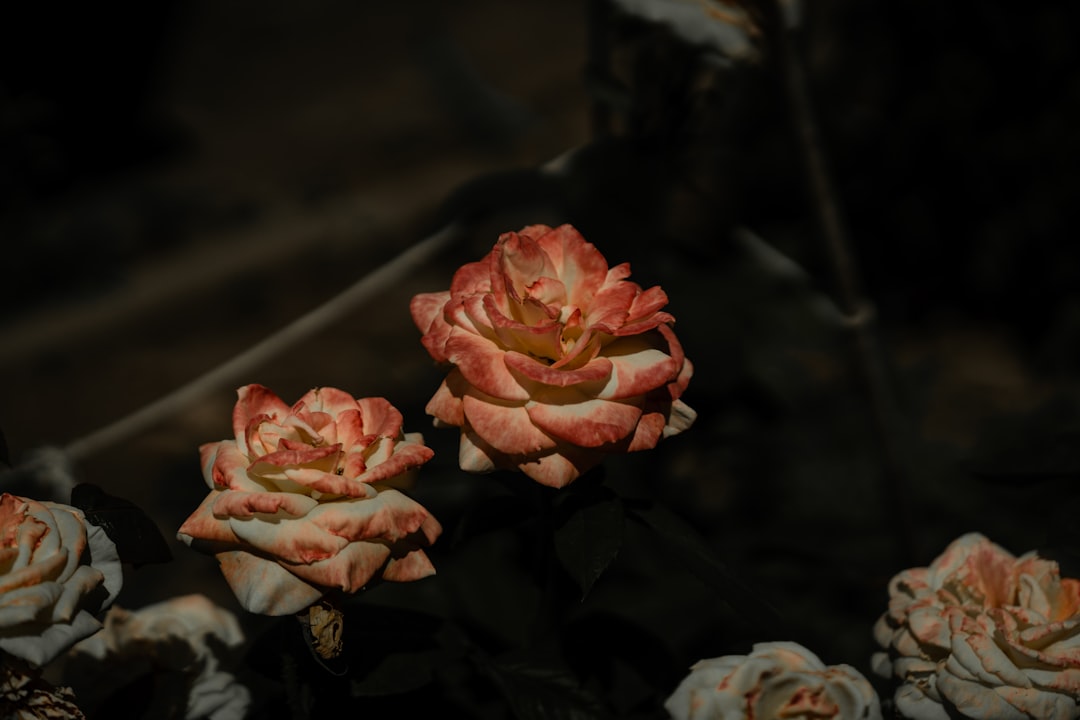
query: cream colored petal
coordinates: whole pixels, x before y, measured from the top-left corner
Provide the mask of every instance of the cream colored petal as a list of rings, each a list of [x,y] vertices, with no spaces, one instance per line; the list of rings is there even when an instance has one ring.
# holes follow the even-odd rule
[[[60,622],[65,623],[70,622],[78,610],[81,600],[102,583],[104,578],[101,572],[90,566],[80,566],[63,584],[63,590],[61,595],[56,601],[53,608],[51,620],[55,623]]]
[[[304,609],[323,596],[324,590],[314,587],[274,562],[253,555],[244,551],[230,551],[217,554],[222,573],[243,608],[250,612],[273,616],[288,615]]]
[[[88,522],[86,524],[87,539],[90,550],[90,565],[103,575],[102,583],[108,594],[99,608],[87,608],[93,612],[109,607],[116,598],[123,586],[123,569],[116,546],[103,529]]]

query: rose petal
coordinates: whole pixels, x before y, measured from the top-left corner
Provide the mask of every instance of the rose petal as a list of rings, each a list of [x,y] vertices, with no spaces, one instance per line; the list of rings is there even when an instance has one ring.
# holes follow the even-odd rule
[[[523,401],[529,399],[529,394],[514,377],[504,362],[505,353],[489,341],[455,328],[446,344],[448,358],[455,364],[467,382],[481,391],[491,396],[509,400]]]
[[[612,362],[604,357],[597,357],[579,369],[553,368],[526,355],[511,351],[505,353],[503,359],[507,368],[525,378],[525,382],[519,383],[519,388],[529,381],[544,385],[563,388],[586,383],[600,383],[608,380],[612,371]]]
[[[290,566],[290,570],[298,577],[315,585],[339,589],[347,593],[353,593],[359,591],[374,577],[380,572],[389,559],[391,552],[389,547],[382,543],[362,541],[348,544],[333,556],[307,564]]]
[[[234,408],[232,421],[234,434],[241,453],[248,454],[249,449],[245,441],[247,429],[252,420],[262,415],[281,418],[289,414],[289,407],[274,393],[264,386],[256,384],[251,384],[237,389],[238,400]]]
[[[631,436],[642,414],[641,408],[626,403],[596,399],[589,399],[579,396],[561,404],[532,402],[526,406],[530,417],[538,428],[555,438],[587,448],[592,448],[619,442]]]
[[[428,540],[433,542],[441,530],[428,511],[409,497],[395,490],[383,490],[374,498],[362,500],[338,501],[322,504],[308,515],[309,521],[331,534],[353,542],[371,539],[380,539],[393,544],[416,533],[426,525],[429,532],[435,533]]]
[[[473,430],[498,452],[506,454],[527,455],[555,448],[556,441],[536,427],[524,406],[503,404],[493,398],[482,398],[470,393],[463,398],[464,414]]]
[[[558,276],[566,288],[568,304],[583,307],[588,307],[597,292],[603,284],[608,274],[608,264],[602,253],[591,243],[587,242],[581,234],[572,226],[565,224],[538,234],[536,241],[550,260]]]
[[[611,363],[612,369],[610,378],[606,385],[597,393],[597,397],[604,399],[621,399],[645,394],[663,386],[675,378],[680,368],[674,359],[662,351],[651,346],[645,339],[639,337],[627,338],[608,345],[604,350],[604,357]]]
[[[304,609],[321,598],[325,591],[313,586],[281,567],[275,562],[258,557],[246,551],[229,551],[216,554],[223,574],[236,597],[244,609],[253,613],[275,616],[292,614]]]
[[[218,518],[246,518],[261,514],[282,514],[294,517],[304,516],[319,504],[309,497],[292,493],[253,493],[229,491],[217,494],[212,507],[213,515]]]
[[[390,559],[382,575],[384,580],[395,582],[409,582],[422,579],[436,574],[436,569],[426,554],[421,550],[414,550],[401,557]]]
[[[469,386],[459,371],[455,369],[449,373],[425,408],[427,414],[448,425],[459,427],[465,424],[463,404],[463,398]]]
[[[496,469],[496,464],[494,458],[500,454],[474,432],[469,426],[465,425],[462,429],[459,447],[459,465],[462,470],[472,473],[487,473]]]
[[[584,460],[585,454],[580,452],[575,452],[576,463],[571,458],[559,453],[552,453],[532,458],[522,462],[518,466],[521,471],[529,477],[542,485],[555,488],[563,488],[578,478],[582,474],[599,462],[598,456],[587,462]]]
[[[190,546],[194,540],[201,540],[213,543],[235,543],[239,542],[226,519],[215,517],[213,509],[218,499],[224,492],[216,489],[206,496],[197,509],[186,519],[177,532],[177,539]]]
[[[330,534],[304,518],[296,519],[281,515],[265,517],[261,516],[231,517],[229,521],[231,528],[240,541],[270,557],[290,563],[312,563],[332,557],[341,551],[348,543],[346,539]]]

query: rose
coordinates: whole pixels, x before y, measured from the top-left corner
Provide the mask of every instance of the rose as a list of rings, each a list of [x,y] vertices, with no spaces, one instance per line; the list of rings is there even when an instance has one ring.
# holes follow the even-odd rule
[[[97,707],[113,693],[151,671],[154,675],[153,688],[177,688],[185,694],[185,719],[210,718],[217,720],[244,717],[251,702],[250,691],[222,668],[224,651],[233,651],[242,645],[244,637],[236,617],[201,594],[193,594],[174,598],[131,611],[113,605],[106,616],[103,630],[77,644],[70,652],[65,672],[85,708]],[[169,707],[176,698],[154,696],[151,707]],[[148,717],[159,713],[148,711]]]
[[[99,630],[101,626],[95,615],[113,602],[124,580],[116,547],[101,528],[87,522],[82,510],[57,503],[33,500],[3,492],[0,496],[0,649],[42,667],[81,639]]]
[[[693,371],[672,329],[673,316],[661,310],[668,298],[658,286],[645,290],[628,280],[629,264],[609,268],[603,255],[568,224],[555,229],[538,225],[503,234],[491,252],[481,261],[464,265],[455,273],[449,291],[416,295],[411,302],[412,317],[423,334],[422,343],[436,361],[454,366],[426,408],[438,425],[461,427],[459,462],[469,472],[485,472],[498,468],[518,468],[540,484],[563,487],[610,454],[653,448],[660,439],[688,429],[697,415],[680,400]]]
[[[674,720],[736,720],[756,718],[820,718],[880,720],[882,716],[879,702],[873,687],[858,671],[847,665],[825,666],[819,658],[803,646],[790,642],[756,643],[748,656],[734,655],[698,661],[666,702],[665,707]]]
[[[906,717],[931,719],[957,717],[1007,719],[1014,718],[1080,718],[1080,581],[1060,578],[1057,564],[1030,553],[1017,558],[978,533],[961,536],[928,566],[906,570],[891,579],[889,609],[875,624],[875,640],[889,651],[874,654],[875,672],[901,682],[895,694],[896,707]]]
[[[204,478],[211,491],[201,505],[180,527],[177,538],[198,550],[215,554],[225,577],[242,606],[250,612],[272,615],[295,613],[322,598],[332,588],[353,594],[377,576],[389,581],[412,581],[435,572],[422,548],[433,543],[442,527],[424,508],[399,490],[409,483],[406,471],[424,464],[433,455],[418,433],[402,433],[402,415],[383,398],[356,399],[339,389],[323,388],[310,391],[291,407],[262,385],[241,387],[233,414],[234,439],[205,444],[200,448]]]

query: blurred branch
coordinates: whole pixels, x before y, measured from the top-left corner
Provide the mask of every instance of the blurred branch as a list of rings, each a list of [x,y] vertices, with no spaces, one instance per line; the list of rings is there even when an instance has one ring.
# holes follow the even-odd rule
[[[792,29],[786,21],[780,0],[766,0],[763,4],[768,37],[774,44],[774,52],[779,63],[791,119],[801,152],[821,238],[834,280],[837,304],[851,332],[853,359],[870,408],[876,445],[881,456],[883,491],[886,515],[895,531],[900,560],[906,564],[914,557],[914,542],[911,521],[909,484],[903,454],[899,446],[900,430],[900,415],[890,383],[877,333],[873,306],[864,296],[860,275],[827,165],[812,107],[808,82]]]
[[[338,295],[229,360],[168,394],[111,424],[71,442],[64,449],[74,461],[128,438],[149,426],[168,418],[211,390],[230,382],[235,382],[285,349],[332,325],[361,304],[392,288],[404,278],[449,246],[458,235],[458,225],[449,224],[365,276]]]

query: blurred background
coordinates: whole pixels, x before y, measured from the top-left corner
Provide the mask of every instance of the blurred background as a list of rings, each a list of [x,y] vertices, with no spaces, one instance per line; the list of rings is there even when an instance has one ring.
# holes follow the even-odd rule
[[[1075,6],[823,0],[805,6],[798,38],[831,171],[876,319],[890,387],[897,399],[896,442],[912,522],[900,531],[845,331],[830,301],[835,287],[816,227],[779,74],[766,49],[759,62],[733,62],[607,4],[554,0],[366,3],[323,1],[308,4],[163,2],[118,8],[21,4],[0,10],[0,420],[12,464],[41,446],[67,444],[188,382],[320,304],[453,218],[462,223],[462,241],[381,298],[174,416],[77,463],[76,476],[145,507],[173,546],[174,562],[136,569],[120,601],[131,608],[200,587],[216,601],[237,607],[212,561],[173,542],[173,533],[205,494],[196,448],[229,435],[235,386],[259,381],[290,402],[314,385],[388,397],[437,451],[415,492],[431,506],[453,512],[457,434],[431,429],[422,408],[440,381],[407,311],[413,293],[445,289],[455,268],[486,253],[501,232],[528,224],[572,222],[615,263],[630,261],[637,283],[665,287],[680,338],[697,369],[685,400],[700,413],[696,427],[654,451],[609,466],[692,521],[732,570],[772,604],[827,662],[848,662],[869,674],[870,625],[885,608],[887,579],[904,566],[927,563],[960,533],[977,529],[1017,554],[1040,547],[1070,567],[1079,454],[1080,270],[1075,235],[1080,169],[1080,89]],[[680,575],[637,604],[680,662],[745,649],[753,633],[722,609],[723,601]],[[574,149],[556,176],[535,169]]]

